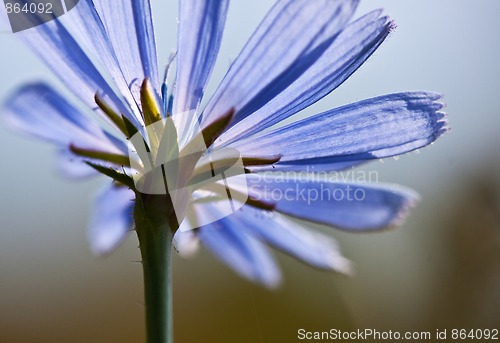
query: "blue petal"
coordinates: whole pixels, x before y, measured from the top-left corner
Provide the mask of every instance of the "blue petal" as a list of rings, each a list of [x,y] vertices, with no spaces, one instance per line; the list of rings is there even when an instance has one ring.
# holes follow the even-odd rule
[[[71,143],[81,148],[95,149],[112,153],[123,153],[123,147],[118,147],[105,133],[98,124],[83,114],[63,97],[50,87],[42,83],[37,83],[24,86],[15,93],[7,102],[3,110],[7,124],[17,130],[51,142],[62,147],[67,148]]]
[[[95,65],[103,65],[105,72],[111,76],[121,94],[134,113],[134,115],[141,123],[141,116],[137,104],[140,100],[139,90],[140,84],[144,78],[143,74],[139,80],[136,80],[137,74],[129,75],[135,66],[135,61],[122,38],[122,45],[118,48],[112,45],[111,41],[92,0],[81,0],[75,8],[60,19],[69,32],[92,60]],[[115,11],[121,8],[120,4],[125,4],[121,1],[116,3],[114,7]],[[142,71],[139,56],[138,58],[139,70]],[[137,83],[133,88],[133,79]],[[124,53],[126,51],[126,59],[123,59]],[[122,32],[122,37],[126,37]],[[131,12],[128,16],[132,17]]]
[[[95,107],[94,96],[97,91],[105,101],[117,112],[128,116],[131,121],[137,124],[139,119],[133,115],[129,105],[125,104],[121,97],[115,93],[112,86],[106,80],[80,45],[62,24],[59,19],[57,19],[17,34],[49,67],[61,80],[69,90],[70,90],[85,104],[91,108]],[[89,18],[90,21],[96,18]],[[104,115],[103,119],[108,120]]]
[[[141,58],[145,76],[149,78],[155,89],[159,90],[159,81],[157,57],[156,45],[153,21],[151,10],[150,0],[137,0],[132,2],[133,8],[135,25]]]
[[[304,167],[309,160],[312,164],[319,159],[323,163],[330,163],[365,160],[402,154],[430,144],[447,130],[444,114],[438,111],[444,106],[437,101],[442,97],[438,94],[427,92],[407,92],[387,95],[355,103],[328,111],[296,122],[268,132],[250,136],[231,145],[245,155],[271,156],[279,154],[283,157],[275,166],[267,168],[271,170],[279,170],[280,165],[286,166],[300,164]]]
[[[277,213],[271,213],[259,210],[245,205],[243,208],[234,214],[234,220],[239,222],[245,227],[245,231],[253,235],[280,250],[316,268],[332,270],[346,274],[351,274],[351,266],[349,261],[340,253],[338,245],[334,239],[320,233],[305,229],[294,222]]]
[[[229,2],[225,0],[207,0],[203,1],[179,1],[179,28],[178,39],[176,88],[173,107],[174,114],[192,110],[196,110],[203,95],[203,91],[214,66],[220,46],[223,31]]]
[[[56,172],[63,177],[75,180],[79,180],[89,178],[96,175],[99,175],[99,172],[84,162],[84,160],[66,149],[67,150],[61,150],[58,155],[56,161]]]
[[[273,258],[264,245],[250,235],[245,232],[245,227],[238,222],[232,219],[233,215],[213,223],[202,227],[197,231],[201,241],[212,253],[242,276],[253,281],[258,282],[270,288],[275,287],[280,283],[281,279],[280,271],[276,265]],[[211,211],[217,211],[217,207],[206,205],[200,207],[199,215],[204,216],[203,212],[201,208]]]
[[[173,241],[173,245],[177,252],[183,257],[188,258],[194,255],[198,251],[199,245],[199,237],[195,234],[193,230],[188,231],[184,231],[178,230],[174,235]]]
[[[177,72],[175,84],[174,99],[172,111],[180,136],[187,140],[193,124],[198,121],[197,114],[197,109],[203,95],[205,86],[213,69],[219,50],[224,27],[229,1],[225,0],[206,0],[204,1],[179,1],[179,21],[177,64]]]
[[[250,115],[221,135],[219,144],[226,144],[237,139],[241,139],[251,134],[259,132],[283,120],[316,102],[331,92],[340,85],[365,62],[385,39],[391,30],[393,25],[386,17],[380,17],[380,11],[374,11],[348,25],[336,38],[323,54],[299,77],[287,88],[278,94],[273,94],[274,98],[264,99],[263,97],[251,104],[254,108],[247,111]]]
[[[215,121],[231,109],[235,109],[235,120],[238,121],[250,114],[289,86],[293,82],[318,59],[351,17],[358,2],[351,0],[334,1],[322,0],[281,0],[275,5],[257,29],[234,62],[217,90],[204,111],[204,125],[206,126]]]
[[[292,173],[268,173],[261,175],[248,175],[248,186],[249,192],[254,198],[274,203],[276,211],[298,218],[350,230],[372,230],[399,225],[418,200],[418,195],[413,191],[399,186],[387,185],[383,186],[334,182],[338,176],[332,175],[326,176],[326,180],[316,176],[309,176]]]
[[[96,254],[107,254],[113,251],[126,237],[132,227],[133,219],[134,192],[125,187],[117,187],[113,185],[102,190],[98,195],[94,204],[89,233],[89,240],[92,251]]]
[[[11,31],[11,28],[8,16],[6,11],[2,10],[0,10],[0,31]]]
[[[114,49],[121,68],[129,86],[133,88],[134,93],[137,93],[144,78],[149,78],[154,88],[158,93],[160,83],[159,78],[156,45],[150,4],[149,0],[120,1],[98,0],[94,0],[95,5],[105,27],[110,41]]]

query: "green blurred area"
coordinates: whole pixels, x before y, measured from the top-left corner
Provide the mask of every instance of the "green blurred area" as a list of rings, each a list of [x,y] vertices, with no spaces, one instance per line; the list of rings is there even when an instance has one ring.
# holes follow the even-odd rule
[[[423,199],[402,227],[376,234],[353,234],[317,226],[313,229],[332,233],[340,242],[343,253],[356,263],[356,276],[349,278],[314,270],[281,253],[275,253],[283,269],[284,283],[280,289],[271,292],[241,279],[204,250],[192,260],[183,260],[176,256],[174,261],[175,343],[208,342],[298,342],[297,330],[317,331],[366,329],[433,332],[437,329],[455,329],[500,328],[500,99],[498,95],[500,75],[499,1],[483,0],[467,6],[451,1],[411,1],[363,1],[357,15],[381,6],[397,21],[398,29],[366,65],[330,97],[308,111],[313,113],[345,103],[393,91],[426,89],[444,92],[452,131],[432,146],[398,159],[372,163],[363,169],[377,171],[381,182],[398,183],[416,189]],[[61,179],[54,172],[54,149],[44,144],[15,135],[0,126],[0,197],[0,342],[17,343],[39,342],[62,343],[144,342],[141,271],[137,241],[133,234],[122,247],[106,258],[94,258],[88,249],[85,231],[93,194],[103,184],[102,179],[76,183]],[[250,2],[235,0],[232,5],[224,44],[211,87],[215,86],[270,4],[267,0]],[[39,61],[9,35],[1,35],[0,94],[1,99],[23,82],[39,78],[55,80]],[[163,63],[175,45],[175,9],[158,0],[154,3],[161,59]]]

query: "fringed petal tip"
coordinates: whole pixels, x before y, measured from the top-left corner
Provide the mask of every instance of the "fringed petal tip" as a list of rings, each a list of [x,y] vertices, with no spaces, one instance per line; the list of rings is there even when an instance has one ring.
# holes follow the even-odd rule
[[[432,105],[428,106],[432,109],[431,114],[435,127],[435,132],[433,136],[433,140],[429,143],[432,144],[440,137],[444,134],[451,130],[448,120],[448,113],[442,110],[448,106],[444,101],[444,94],[435,92],[426,92],[432,101]]]
[[[447,131],[451,129],[447,126],[448,122],[448,112],[442,110],[448,107],[447,103],[444,101],[445,95],[445,94],[437,92],[430,92],[429,90],[428,94],[433,95],[433,100],[435,104],[440,108],[436,109],[435,114],[438,118],[438,122],[442,122],[445,123]]]
[[[393,33],[397,28],[398,27],[396,23],[394,22],[396,21],[391,20],[388,22],[387,29],[389,33],[388,33],[389,35]],[[387,18],[389,19],[388,16]]]
[[[280,288],[283,284],[283,280],[281,274],[282,273],[277,273],[271,278],[259,280],[256,281],[262,284],[262,285],[269,290],[276,290]]]
[[[388,221],[386,225],[380,227],[380,230],[391,230],[400,227],[405,223],[411,212],[418,204],[421,200],[421,195],[414,190],[400,185],[388,184],[383,184],[379,186],[381,186],[388,191],[392,191],[392,193],[398,195],[400,199],[400,203],[399,203],[397,208],[394,210],[392,219]]]
[[[413,98],[407,102],[407,109],[419,115],[426,115],[428,118],[428,123],[427,138],[423,139],[421,138],[422,143],[417,146],[411,147],[407,152],[414,151],[426,145],[431,145],[439,138],[447,132],[451,130],[451,128],[448,124],[448,113],[442,110],[448,106],[443,100],[444,98],[444,94],[438,92],[426,91],[413,91],[399,94],[403,95],[405,94]],[[387,156],[386,157],[395,156],[406,153],[405,151]]]
[[[351,277],[355,276],[356,272],[355,264],[351,261],[349,259],[343,258],[343,262],[339,257],[339,261],[337,261],[337,267],[333,270],[338,273],[340,273],[339,274],[347,277]]]
[[[439,127],[438,131],[437,129],[436,132],[435,137],[433,142],[431,142],[431,145],[440,137],[451,130],[451,128],[448,124],[448,120],[446,119],[442,119],[444,120],[438,120],[437,123]]]
[[[378,19],[379,22],[384,23],[384,31],[386,36],[390,35],[399,27],[396,23],[390,16],[385,14],[383,15],[384,11],[383,9],[379,9],[371,12],[366,15],[366,17],[371,16]]]
[[[342,162],[363,161],[397,156],[427,146],[448,130],[445,114],[440,111],[444,106],[441,94],[423,91],[413,91],[385,95],[336,108],[292,123],[268,132],[261,133],[240,140],[231,145],[243,153],[250,155],[259,153],[268,155],[281,154],[282,158],[272,167],[277,170],[293,165],[297,168],[299,163],[304,167],[319,162],[329,164]]]
[[[330,268],[330,270],[345,276],[352,276],[355,274],[355,270],[353,262],[343,256],[339,254],[335,251],[332,251],[331,255],[327,257],[327,261],[326,261]]]

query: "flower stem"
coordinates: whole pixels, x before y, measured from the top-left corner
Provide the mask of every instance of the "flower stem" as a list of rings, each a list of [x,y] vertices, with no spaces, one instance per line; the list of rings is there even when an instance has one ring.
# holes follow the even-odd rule
[[[169,220],[168,201],[165,197],[137,195],[134,213],[135,224],[139,241],[143,268],[147,343],[173,343],[172,270],[171,252],[173,234],[177,228],[175,223]]]

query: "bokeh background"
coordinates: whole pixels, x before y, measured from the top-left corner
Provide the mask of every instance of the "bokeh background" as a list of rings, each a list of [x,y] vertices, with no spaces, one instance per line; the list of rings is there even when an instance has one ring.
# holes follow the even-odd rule
[[[204,250],[190,261],[174,258],[175,325],[176,343],[203,342],[297,342],[297,330],[362,329],[429,331],[440,329],[500,328],[500,66],[500,1],[458,2],[451,0],[364,0],[356,15],[381,7],[397,22],[398,28],[366,64],[341,87],[306,113],[314,113],[342,104],[394,91],[427,89],[444,93],[452,131],[431,146],[403,157],[370,164],[364,170],[378,171],[379,181],[398,183],[414,188],[422,195],[422,201],[401,228],[375,234],[351,234],[317,226],[318,230],[329,232],[340,241],[344,254],[356,263],[356,276],[348,278],[315,270],[277,252],[286,282],[277,291],[268,291],[241,279]],[[107,180],[99,179],[76,183],[62,179],[55,173],[53,147],[12,133],[0,124],[0,342],[18,343],[33,342],[144,342],[141,272],[136,238],[133,234],[114,254],[104,258],[92,256],[86,242],[86,225],[93,196]],[[0,100],[26,81],[45,79],[60,85],[41,62],[11,34],[4,32],[0,34]],[[222,50],[211,84],[212,90],[271,4],[270,0],[233,0],[231,6]],[[164,1],[153,1],[160,61],[164,64],[175,45],[177,5],[174,0]]]

